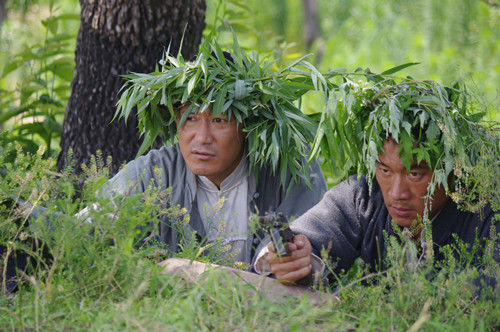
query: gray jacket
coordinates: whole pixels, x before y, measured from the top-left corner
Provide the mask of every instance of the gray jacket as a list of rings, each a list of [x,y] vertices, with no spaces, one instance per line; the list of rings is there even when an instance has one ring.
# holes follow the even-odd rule
[[[381,191],[375,180],[370,193],[366,179],[362,176],[358,179],[354,176],[349,179],[331,188],[317,205],[292,223],[291,228],[294,232],[306,235],[311,243],[315,254],[319,255],[323,248],[328,248],[328,256],[335,264],[335,273],[349,269],[359,256],[369,266],[372,271],[385,269],[387,249],[384,234],[396,236],[391,217],[384,203]],[[456,249],[458,239],[465,243],[470,248],[474,247],[475,240],[480,242],[473,254],[475,262],[479,262],[483,254],[484,242],[492,237],[492,227],[496,227],[497,233],[500,228],[500,222],[494,218],[495,212],[488,205],[484,208],[481,215],[459,210],[454,202],[450,199],[442,210],[432,222],[432,235],[435,257],[437,262],[444,258],[443,247],[453,248],[452,253],[459,259]],[[495,247],[494,257],[500,264],[499,244],[497,241]]]
[[[148,154],[130,162],[101,189],[102,196],[110,197],[145,191],[151,181],[156,186],[160,186],[163,190],[171,186],[170,204],[184,207],[190,215],[190,221],[187,225],[179,223],[180,228],[172,226],[173,221],[164,219],[160,222],[158,240],[166,244],[173,253],[177,250],[181,232],[191,240],[194,233],[198,239],[204,238],[205,230],[196,204],[196,178],[187,166],[181,154],[178,144],[176,145],[150,151]],[[258,181],[252,180],[253,176],[249,178],[248,199],[249,207],[252,213],[262,214],[267,211],[282,212],[288,219],[300,216],[319,201],[326,191],[326,184],[319,164],[315,161],[307,168],[311,183],[311,190],[304,184],[294,184],[286,196],[286,190],[281,184],[279,176],[274,174],[268,167],[258,170]],[[263,234],[257,233],[254,243],[258,243]],[[157,177],[154,171],[155,167],[159,169],[161,178]],[[287,183],[291,180],[289,176]]]

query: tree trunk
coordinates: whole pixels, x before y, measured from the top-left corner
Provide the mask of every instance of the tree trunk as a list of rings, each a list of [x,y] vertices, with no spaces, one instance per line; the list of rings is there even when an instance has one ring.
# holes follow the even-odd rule
[[[1,31],[4,20],[7,18],[8,11],[7,10],[6,4],[7,0],[0,0],[0,29]]]
[[[316,40],[321,37],[320,26],[318,16],[318,8],[316,0],[302,0],[303,7],[304,11],[304,28],[303,35],[306,46],[306,50],[309,51]],[[324,49],[324,45],[320,45],[316,51],[316,63],[320,63]]]
[[[80,172],[81,163],[88,163],[90,156],[101,150],[103,156],[111,156],[113,160],[111,174],[115,173],[121,164],[134,158],[140,146],[136,118],[131,116],[126,124],[122,121],[111,121],[114,115],[118,93],[124,81],[120,76],[132,72],[152,72],[170,42],[170,52],[176,55],[185,29],[185,33],[182,48],[183,57],[191,58],[197,51],[205,24],[205,15],[206,5],[204,0],[80,0],[81,8],[81,20],[75,55],[76,66],[71,87],[72,92],[67,106],[61,139],[61,152],[58,159],[58,170],[62,169],[67,163],[68,151],[73,150],[72,159],[75,164],[75,172]]]

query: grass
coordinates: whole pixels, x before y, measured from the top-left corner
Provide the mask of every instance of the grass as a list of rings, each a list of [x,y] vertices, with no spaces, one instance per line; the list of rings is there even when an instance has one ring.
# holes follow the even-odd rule
[[[479,296],[473,282],[482,271],[469,265],[461,266],[450,257],[432,280],[428,277],[431,267],[425,266],[415,271],[405,266],[401,247],[393,246],[390,267],[385,273],[368,274],[360,264],[338,278],[339,282],[335,290],[341,301],[315,306],[306,299],[284,299],[284,303],[273,303],[257,295],[249,295],[247,288],[221,282],[216,270],[194,284],[177,277],[160,275],[156,263],[166,257],[164,249],[153,246],[141,247],[140,239],[147,233],[149,226],[143,220],[157,220],[159,215],[183,213],[177,207],[163,212],[154,200],[168,194],[150,190],[144,200],[134,196],[125,199],[117,212],[110,204],[95,197],[95,191],[107,178],[104,161],[99,158],[85,170],[86,184],[81,192],[76,192],[73,185],[82,179],[72,176],[70,168],[60,175],[54,172],[54,160],[41,158],[42,153],[30,155],[6,145],[0,137],[0,245],[40,255],[41,249],[32,250],[28,235],[41,239],[53,260],[33,259],[41,265],[29,270],[19,291],[12,295],[0,294],[0,329],[5,330],[288,330],[417,330],[491,331],[500,329],[500,311],[499,290]],[[323,43],[325,50],[321,65],[323,70],[343,66],[353,69],[361,66],[380,71],[405,62],[422,62],[410,74],[418,78],[430,77],[448,83],[458,76],[466,79],[483,99],[491,119],[499,119],[498,85],[500,74],[498,63],[499,43],[498,10],[489,7],[485,1],[453,0],[412,2],[395,0],[355,2],[351,1],[336,2],[321,0],[319,4],[323,38],[313,47],[313,51]],[[302,20],[300,2],[252,0],[255,10],[250,16],[250,29],[239,31],[239,37],[248,40],[245,44],[264,53],[278,48],[282,40],[300,45],[292,48],[289,61],[304,52],[300,46]],[[25,20],[11,16],[2,31],[0,67],[22,51],[24,44],[33,45],[44,38],[38,7],[34,7]],[[28,222],[23,216],[5,204],[9,197],[19,197],[60,214],[51,220],[52,230],[48,229],[44,219]],[[99,228],[80,222],[71,216],[82,208],[96,201],[115,218],[111,223],[108,217],[95,213],[91,216]],[[175,256],[217,262],[217,252],[202,257],[200,245],[189,243]],[[26,68],[0,80],[0,88],[10,90],[21,81],[29,64],[23,64]],[[76,1],[60,1],[64,13],[77,13]],[[77,19],[58,29],[76,35]],[[499,279],[498,265],[490,264],[487,270]],[[318,102],[304,102],[305,110],[316,110]],[[276,13],[283,13],[278,21]],[[274,23],[282,26],[270,28]]]
[[[7,330],[225,330],[305,331],[358,329],[363,330],[494,330],[500,328],[500,311],[499,290],[478,292],[473,282],[481,272],[500,276],[498,265],[490,262],[482,272],[470,265],[462,266],[450,256],[440,271],[430,278],[432,265],[413,270],[404,263],[404,248],[393,241],[389,257],[391,264],[385,273],[368,274],[359,263],[347,273],[337,276],[339,282],[335,290],[342,302],[331,301],[318,306],[305,299],[284,298],[282,303],[275,303],[248,291],[252,288],[238,286],[231,280],[222,281],[217,271],[211,271],[195,283],[173,276],[160,275],[157,263],[165,258],[165,249],[157,246],[141,246],[141,240],[150,228],[143,220],[157,220],[160,214],[177,215],[183,212],[176,208],[162,211],[156,200],[169,194],[150,189],[142,199],[138,196],[124,198],[117,209],[107,201],[95,196],[94,191],[107,177],[105,163],[98,158],[87,169],[85,177],[89,179],[77,199],[72,184],[74,180],[69,170],[59,175],[52,170],[55,161],[36,155],[27,155],[4,144],[0,149],[0,163],[5,170],[0,183],[0,199],[4,204],[7,197],[18,197],[36,202],[59,214],[48,222],[42,217],[27,223],[22,215],[2,204],[0,224],[0,244],[23,251],[41,254],[41,248],[33,250],[25,236],[30,234],[41,241],[52,256],[51,260],[33,259],[41,264],[29,270],[19,291],[13,294],[0,296],[0,326]],[[91,202],[98,202],[105,213],[92,213],[93,225],[76,220],[72,215]],[[200,245],[186,244],[183,251],[174,255],[178,257],[216,261],[217,254],[208,257],[200,256]],[[320,292],[333,292],[329,288]]]

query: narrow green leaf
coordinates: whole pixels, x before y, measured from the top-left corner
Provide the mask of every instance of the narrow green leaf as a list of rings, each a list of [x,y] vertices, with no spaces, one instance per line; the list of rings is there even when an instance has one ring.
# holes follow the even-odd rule
[[[407,63],[393,67],[381,73],[381,75],[391,75],[404,69],[419,64],[418,62],[409,62],[411,63]]]
[[[213,111],[215,115],[219,115],[222,114],[222,108],[224,104],[224,102],[226,98],[227,90],[227,86],[225,85],[224,84],[217,94],[213,108]]]

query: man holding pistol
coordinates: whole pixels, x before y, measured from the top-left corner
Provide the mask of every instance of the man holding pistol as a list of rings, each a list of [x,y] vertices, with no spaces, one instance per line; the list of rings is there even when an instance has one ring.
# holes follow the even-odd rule
[[[309,118],[296,107],[294,102],[310,89],[314,88],[310,77],[300,77],[301,85],[295,82],[300,75],[293,75],[289,72],[272,72],[270,61],[248,56],[238,48],[223,52],[215,41],[205,41],[200,47],[200,52],[194,61],[185,61],[180,54],[177,58],[166,55],[161,62],[162,70],[149,74],[131,74],[119,101],[117,113],[126,119],[133,107],[137,107],[139,126],[145,136],[145,149],[160,133],[169,144],[177,137],[178,143],[152,151],[126,165],[100,192],[111,197],[146,190],[150,182],[165,189],[171,187],[170,204],[182,206],[191,218],[187,224],[164,219],[159,225],[158,241],[167,245],[171,251],[177,250],[181,233],[209,243],[220,241],[222,247],[229,247],[230,260],[251,263],[255,246],[259,241],[250,230],[250,216],[276,210],[289,218],[302,214],[319,201],[326,190],[326,184],[318,163],[307,164],[308,142],[312,141],[315,127]],[[161,172],[155,174],[155,167]]]
[[[383,270],[387,265],[387,238],[399,234],[413,249],[414,255],[407,255],[409,264],[417,266],[434,253],[434,261],[442,260],[445,247],[451,248],[455,256],[458,241],[466,244],[469,251],[476,242],[480,249],[474,255],[474,262],[479,264],[487,241],[493,242],[494,259],[500,263],[500,249],[497,232],[499,228],[498,213],[498,135],[478,121],[478,117],[471,114],[469,105],[458,102],[462,92],[458,87],[445,88],[434,82],[403,80],[397,84],[393,82],[379,85],[348,83],[340,87],[340,93],[346,100],[353,96],[350,106],[341,99],[335,102],[336,109],[328,123],[334,123],[346,113],[344,131],[338,150],[331,150],[331,157],[343,149],[354,170],[361,174],[352,176],[329,190],[318,204],[289,225],[295,235],[293,243],[287,243],[289,255],[277,256],[272,243],[260,252],[254,265],[256,270],[263,274],[274,274],[277,279],[287,282],[296,282],[321,269],[321,253],[326,253],[335,273],[348,270],[357,258],[361,258],[371,271]],[[363,129],[362,136],[348,130],[354,124]],[[333,128],[332,133],[339,136],[337,129]]]

